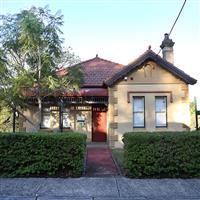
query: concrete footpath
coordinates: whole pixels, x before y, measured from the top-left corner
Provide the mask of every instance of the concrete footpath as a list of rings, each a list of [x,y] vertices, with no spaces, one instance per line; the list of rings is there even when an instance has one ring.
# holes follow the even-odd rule
[[[93,177],[69,178],[64,179],[60,178],[22,178],[4,179],[0,179],[0,200],[70,200],[149,200],[200,200],[200,179],[130,179],[123,177],[117,176],[115,177],[105,177],[97,178]]]

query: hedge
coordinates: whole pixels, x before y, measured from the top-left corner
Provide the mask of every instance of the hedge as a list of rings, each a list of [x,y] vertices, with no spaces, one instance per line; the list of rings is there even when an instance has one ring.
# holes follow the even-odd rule
[[[123,143],[124,141],[124,164],[126,173],[129,177],[142,178],[142,177],[151,178],[178,177],[183,178],[196,177],[200,177],[200,132],[173,132],[169,133],[128,133],[124,134]]]
[[[61,177],[76,176],[80,176],[83,170],[84,164],[84,159],[86,147],[86,135],[78,133],[0,133],[0,177],[22,177],[26,176],[31,177]]]

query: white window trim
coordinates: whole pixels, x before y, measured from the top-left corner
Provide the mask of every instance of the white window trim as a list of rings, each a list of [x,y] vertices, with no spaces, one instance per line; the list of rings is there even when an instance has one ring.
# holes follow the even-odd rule
[[[71,129],[70,123],[69,119],[68,121],[70,114],[70,110],[67,108],[65,108],[62,113],[62,118],[63,122],[62,120],[63,128],[69,129],[70,127]],[[64,121],[66,120],[67,125],[66,126]]]
[[[132,122],[133,124],[133,128],[145,128],[145,96],[133,96],[132,98],[133,102],[132,107],[133,105],[133,115],[132,113],[133,118]],[[138,99],[136,98],[144,100],[143,101],[143,111],[134,111],[134,99]],[[135,121],[133,120],[135,120],[134,115],[136,113],[143,113],[143,125],[139,126],[141,125],[137,126],[139,125],[135,125]]]
[[[51,124],[50,117],[51,119],[51,114],[50,107],[44,107],[42,110],[42,117],[41,124],[41,128],[50,128]],[[45,121],[44,123],[44,118],[47,117],[47,115],[49,119],[48,120],[48,125],[46,125]],[[46,110],[47,109],[49,110]]]
[[[167,114],[167,96],[155,96],[155,127],[158,128],[167,128],[168,127]],[[159,98],[164,98],[165,100],[165,111],[160,111],[160,112],[156,110],[156,99],[158,99]],[[157,114],[162,114],[160,113],[165,114],[165,124],[161,125],[163,124],[158,125],[160,124],[157,124]]]

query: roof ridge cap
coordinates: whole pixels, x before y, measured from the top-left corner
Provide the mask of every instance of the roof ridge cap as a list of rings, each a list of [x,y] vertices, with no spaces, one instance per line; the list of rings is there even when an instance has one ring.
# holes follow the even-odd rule
[[[126,65],[115,62],[105,59],[98,57],[96,57],[104,61],[112,63],[119,65],[125,66]]]
[[[79,65],[83,64],[87,62],[89,62],[93,60],[97,59],[111,63],[124,66],[126,65],[119,63],[115,62],[105,59],[95,56],[94,58],[86,60],[82,62],[78,63]]]
[[[95,59],[96,57],[83,61],[80,61],[80,62],[71,66],[65,67],[64,67],[60,70],[66,70],[64,69],[70,68],[75,66],[80,65],[84,63],[88,62]]]
[[[127,64],[126,66],[132,65],[133,64],[139,60],[144,56],[145,56],[150,53],[155,54],[156,54],[153,50],[149,49],[147,50],[138,57],[132,61]]]
[[[120,65],[124,67],[126,65],[115,62],[105,59],[95,56],[96,57],[83,61],[78,63],[71,66],[68,66],[71,67],[73,67],[78,65],[82,66],[81,65],[91,61],[97,59],[111,63],[118,65]],[[62,67],[64,68],[60,69],[60,71],[65,70],[67,68],[69,67],[66,67]]]
[[[77,65],[80,65],[84,63],[89,62],[96,59],[98,57],[95,56],[94,58],[88,59],[78,63]]]

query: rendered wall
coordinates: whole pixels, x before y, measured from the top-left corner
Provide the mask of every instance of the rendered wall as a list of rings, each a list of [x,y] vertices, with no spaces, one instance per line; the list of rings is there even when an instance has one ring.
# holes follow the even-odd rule
[[[129,75],[127,81],[122,80],[115,84],[113,87],[109,88],[109,116],[108,129],[110,140],[110,146],[121,147],[123,146],[122,139],[124,132],[149,131],[183,131],[189,129],[190,121],[189,105],[188,90],[188,85],[170,73],[153,62],[148,62],[145,66]],[[135,96],[145,96],[145,128],[133,128],[133,118],[132,97]],[[168,124],[167,128],[156,128],[155,123],[155,96],[167,96],[167,120]],[[129,104],[128,99],[131,99]]]
[[[24,111],[24,115],[29,119],[35,124],[35,127],[31,125],[28,121],[24,120],[23,121],[23,127],[20,129],[27,132],[44,131],[56,132],[60,131],[59,126],[59,111],[51,111],[50,120],[51,127],[48,129],[40,129],[39,125],[38,116],[38,110],[37,106],[28,106],[30,107],[25,110]],[[62,131],[67,131],[71,130],[76,131],[83,133],[87,135],[87,140],[90,141],[91,141],[92,133],[91,134],[92,127],[91,129],[92,123],[92,111],[71,110],[70,110],[69,118],[70,124],[71,129],[65,129]],[[85,117],[85,121],[84,122],[80,122],[77,120],[79,116],[83,116]]]
[[[23,113],[26,117],[27,118],[32,122],[33,122],[35,126],[34,126],[27,121],[28,120],[23,119],[23,128],[21,128],[27,132],[37,132],[39,129],[38,113],[38,107],[34,106],[29,106],[29,107],[25,109]]]
[[[91,129],[92,123],[92,111],[74,111],[72,116],[74,117],[72,117],[73,123],[72,130],[77,131],[83,133],[85,133],[87,136],[87,141],[91,141],[92,133],[91,134],[92,128]],[[77,118],[80,116],[84,116],[85,117],[85,121],[84,123],[82,122],[78,122]]]

